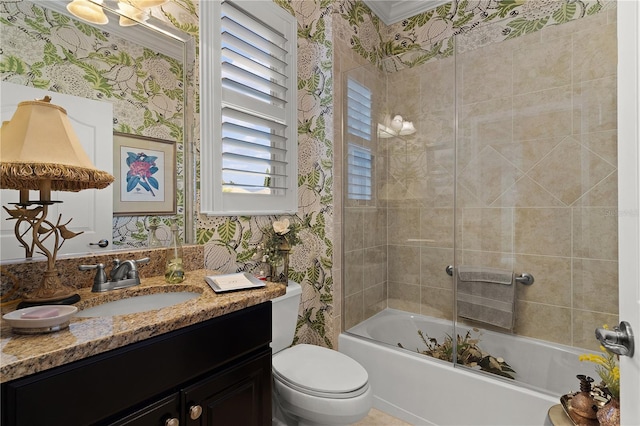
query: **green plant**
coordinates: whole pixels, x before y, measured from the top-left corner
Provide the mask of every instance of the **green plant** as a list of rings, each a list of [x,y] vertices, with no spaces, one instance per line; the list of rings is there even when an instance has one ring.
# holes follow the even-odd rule
[[[473,368],[478,368],[482,371],[486,371],[507,378],[514,379],[513,373],[517,373],[502,358],[493,356],[481,350],[478,345],[480,338],[471,339],[471,331],[468,331],[463,338],[458,334],[455,340],[450,335],[446,335],[443,342],[439,343],[436,338],[431,338],[420,330],[418,330],[418,334],[427,348],[426,350],[415,350],[419,353],[433,357],[437,359],[453,362],[454,349],[456,354],[456,363]],[[473,331],[479,334],[479,330],[474,328]],[[404,348],[399,342],[398,347]]]

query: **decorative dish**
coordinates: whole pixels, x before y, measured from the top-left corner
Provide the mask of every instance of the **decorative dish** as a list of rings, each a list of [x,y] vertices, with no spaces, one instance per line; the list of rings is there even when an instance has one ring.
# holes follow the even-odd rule
[[[21,334],[33,334],[55,332],[63,329],[69,326],[70,318],[78,311],[78,307],[67,305],[43,305],[41,306],[35,306],[16,310],[12,312],[5,314],[2,318],[12,327],[14,332]]]

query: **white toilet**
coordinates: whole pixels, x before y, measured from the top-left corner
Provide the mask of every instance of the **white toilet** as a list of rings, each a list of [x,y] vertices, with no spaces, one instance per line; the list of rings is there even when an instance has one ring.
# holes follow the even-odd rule
[[[294,337],[301,294],[301,286],[290,281],[285,295],[272,300],[272,319],[273,323],[272,340],[273,402],[273,425],[301,426],[306,425],[346,425],[357,422],[367,415],[372,406],[373,394],[368,382],[368,375],[365,369],[353,359],[337,351],[314,345],[301,344],[290,347]]]

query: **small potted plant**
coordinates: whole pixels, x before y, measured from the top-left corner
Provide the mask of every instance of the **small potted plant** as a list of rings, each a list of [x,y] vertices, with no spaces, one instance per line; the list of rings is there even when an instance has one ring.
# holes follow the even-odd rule
[[[263,261],[269,264],[271,268],[271,279],[276,282],[288,282],[289,254],[293,247],[301,242],[298,236],[300,225],[295,223],[291,223],[289,219],[286,218],[281,220],[273,222],[271,226],[263,230],[264,237],[263,250]],[[283,265],[283,270],[282,274],[276,274],[276,267]]]

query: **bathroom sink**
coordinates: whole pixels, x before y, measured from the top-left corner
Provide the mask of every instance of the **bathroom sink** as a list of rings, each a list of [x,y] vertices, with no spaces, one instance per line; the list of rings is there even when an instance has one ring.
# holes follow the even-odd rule
[[[82,310],[75,314],[76,317],[99,317],[112,316],[136,313],[159,309],[175,305],[197,297],[201,296],[201,293],[184,291],[178,291],[134,296],[105,303]]]

